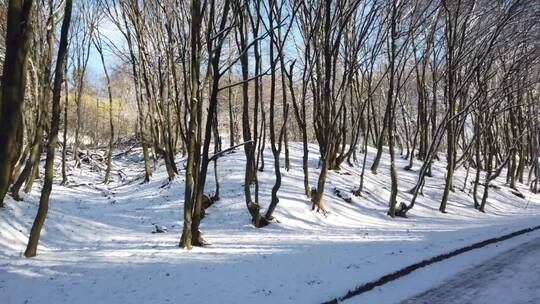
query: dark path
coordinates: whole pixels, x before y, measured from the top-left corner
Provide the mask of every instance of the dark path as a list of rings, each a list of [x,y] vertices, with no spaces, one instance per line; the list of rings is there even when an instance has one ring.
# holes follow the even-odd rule
[[[540,303],[540,237],[501,254],[474,268],[463,271],[442,285],[427,291],[401,303],[428,303],[432,304],[471,303],[496,303],[500,304],[507,303]]]

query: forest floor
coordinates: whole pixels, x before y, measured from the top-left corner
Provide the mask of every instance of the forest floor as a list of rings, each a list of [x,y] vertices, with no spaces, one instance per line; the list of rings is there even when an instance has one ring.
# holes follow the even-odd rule
[[[444,161],[435,162],[432,177],[427,178],[424,192],[406,218],[390,218],[386,215],[390,184],[388,155],[384,154],[378,175],[365,171],[365,191],[360,198],[349,194],[358,187],[361,165],[344,165],[340,171],[329,174],[324,200],[330,213],[326,216],[312,211],[309,201],[303,194],[302,149],[300,144],[292,143],[291,148],[291,171],[282,170],[283,180],[275,216],[278,222],[261,229],[252,227],[243,197],[244,155],[242,149],[218,159],[222,198],[208,209],[201,228],[210,246],[186,251],[178,248],[182,225],[184,177],[183,172],[171,183],[166,183],[166,171],[159,163],[150,182],[141,185],[142,162],[137,150],[114,159],[115,181],[106,185],[102,183],[103,172],[95,172],[86,164],[70,171],[68,186],[54,185],[48,217],[43,230],[37,257],[28,260],[22,256],[37,207],[41,185],[37,183],[22,203],[6,199],[6,208],[0,211],[0,303],[304,303],[319,303],[345,294],[349,289],[424,259],[490,238],[540,224],[540,195],[532,195],[523,184],[517,187],[526,198],[516,197],[505,184],[504,174],[493,182],[485,214],[474,209],[470,190],[474,172],[471,170],[465,191],[461,191],[466,174],[462,167],[455,174],[455,192],[451,193],[446,215],[437,211],[444,186]],[[450,260],[429,268],[437,271],[423,270],[354,299],[353,303],[393,303],[402,301],[435,287],[456,275],[460,270],[478,265],[505,251],[538,237],[540,230],[466,254],[466,258]],[[409,162],[398,157],[399,191],[398,201],[410,202],[408,191],[416,180],[420,164],[416,162],[411,172],[402,169]],[[261,206],[267,208],[274,180],[271,152],[266,150],[265,171],[259,173]],[[317,148],[312,146],[310,152],[310,168],[317,168]],[[214,191],[213,171],[209,171],[207,193]],[[367,165],[371,164],[376,150],[369,148]],[[310,169],[311,185],[315,184],[317,169]],[[167,233],[153,233],[156,225],[166,229]],[[178,168],[183,168],[184,159],[178,157]],[[361,163],[363,154],[358,154]]]

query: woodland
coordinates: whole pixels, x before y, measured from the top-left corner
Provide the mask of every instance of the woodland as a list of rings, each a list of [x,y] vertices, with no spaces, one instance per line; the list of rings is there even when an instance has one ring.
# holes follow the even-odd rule
[[[385,196],[384,219],[388,223],[413,216],[429,182],[438,179],[437,217],[448,218],[453,194],[466,189],[473,203],[465,207],[479,213],[488,212],[495,180],[500,180],[516,200],[526,196],[537,197],[540,189],[540,4],[537,0],[342,0],[174,0],[152,1],[126,0],[0,0],[0,66],[1,74],[0,127],[0,198],[1,214],[11,205],[24,204],[25,195],[34,191],[40,197],[24,256],[36,257],[41,232],[45,229],[51,194],[59,187],[75,187],[78,178],[70,172],[82,166],[90,166],[104,185],[116,183],[126,175],[113,159],[136,151],[140,157],[137,167],[141,186],[154,180],[156,167],[165,168],[164,187],[183,185],[177,217],[182,225],[174,246],[189,249],[207,245],[200,224],[214,219],[205,215],[207,208],[219,208],[225,174],[220,174],[220,162],[236,152],[244,160],[229,173],[239,177],[237,202],[242,204],[245,211],[242,221],[256,228],[279,226],[281,219],[274,216],[283,195],[283,178],[296,166],[303,182],[297,185],[305,209],[322,217],[331,216],[332,206],[325,198],[332,194],[347,200],[366,200],[366,176],[385,174],[389,195]],[[353,166],[359,173],[351,189],[337,192],[328,186],[331,174]],[[404,171],[416,177],[410,187],[401,182]],[[456,171],[465,172],[463,184],[456,182]],[[261,183],[271,183],[270,193],[260,191]],[[374,158],[368,158],[368,149],[375,149]],[[400,192],[406,194],[407,200],[397,199]],[[432,170],[438,164],[444,171]]]

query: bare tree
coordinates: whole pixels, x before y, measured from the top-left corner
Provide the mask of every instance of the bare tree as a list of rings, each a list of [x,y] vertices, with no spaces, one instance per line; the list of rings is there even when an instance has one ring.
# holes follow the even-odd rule
[[[68,44],[68,37],[71,18],[72,6],[72,0],[65,0],[64,16],[61,31],[60,41],[56,63],[54,84],[53,89],[52,107],[51,128],[49,134],[49,139],[47,147],[47,155],[45,167],[45,178],[42,191],[37,215],[31,229],[30,235],[27,247],[24,255],[27,257],[34,257],[37,252],[37,248],[41,231],[47,215],[49,199],[52,187],[54,172],[54,166],[55,152],[58,141],[58,135],[60,119],[60,105],[61,91],[66,61]]]
[[[6,44],[6,51],[3,69],[0,110],[0,142],[2,142],[0,149],[0,181],[0,207],[3,207],[3,201],[8,189],[12,176],[12,172],[17,153],[16,140],[17,133],[20,127],[22,114],[21,111],[25,94],[26,67],[28,51],[28,44],[31,33],[31,13],[33,2],[32,0],[10,0],[8,4],[7,19]]]

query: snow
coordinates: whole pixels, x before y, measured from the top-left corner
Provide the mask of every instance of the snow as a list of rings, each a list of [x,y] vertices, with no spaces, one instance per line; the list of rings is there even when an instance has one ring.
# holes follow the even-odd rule
[[[126,181],[117,180],[108,185],[102,185],[103,173],[91,172],[86,164],[71,171],[70,184],[66,186],[54,185],[49,212],[36,258],[27,259],[22,256],[39,198],[40,185],[36,185],[24,202],[6,201],[7,208],[0,211],[0,303],[169,303],[318,303],[343,295],[351,288],[421,260],[489,238],[536,225],[540,222],[540,196],[531,194],[524,185],[517,185],[526,199],[514,196],[504,184],[504,174],[492,183],[501,188],[491,189],[485,214],[474,210],[469,184],[464,192],[460,191],[466,173],[461,167],[455,174],[456,191],[450,195],[447,214],[440,214],[438,208],[444,185],[444,161],[437,162],[433,169],[433,177],[427,178],[423,197],[419,197],[408,218],[390,218],[386,215],[390,184],[388,155],[384,154],[378,174],[365,170],[365,191],[362,198],[348,195],[358,185],[361,168],[344,165],[340,172],[330,172],[324,198],[328,216],[311,211],[309,200],[303,195],[302,144],[291,143],[291,168],[288,172],[282,169],[283,177],[280,199],[275,215],[278,222],[261,229],[253,228],[243,197],[244,155],[241,150],[220,158],[218,168],[221,186],[221,199],[208,209],[201,228],[210,246],[186,251],[177,247],[181,235],[184,185],[183,172],[170,184],[166,184],[166,173],[162,165],[158,165],[149,183],[141,184],[142,163],[138,151],[114,160],[115,167],[127,175]],[[442,283],[434,275],[423,277],[413,272],[414,283],[393,282],[397,287],[409,284],[409,292],[388,292],[387,303],[398,302]],[[267,207],[274,179],[271,152],[265,151],[266,170],[259,174],[262,206]],[[416,180],[420,164],[417,160],[412,171],[399,170],[399,201],[409,202],[411,197],[407,192]],[[313,186],[317,176],[317,149],[313,144],[310,148],[310,181]],[[487,259],[499,251],[493,248],[467,253],[477,262]],[[516,246],[539,233],[535,232],[504,242]],[[440,272],[448,271],[447,280],[461,263],[450,261]],[[210,170],[206,193],[214,191],[213,174]],[[351,204],[335,195],[334,188],[353,200]],[[378,303],[380,291],[376,290],[365,295]],[[397,157],[398,168],[406,167],[408,161]],[[368,166],[375,154],[375,149],[368,149]],[[167,229],[166,233],[155,233],[156,226]],[[184,159],[178,157],[178,168],[183,168]]]
[[[457,274],[439,286],[422,294],[405,301],[405,303],[418,303],[445,304],[474,302],[475,303],[493,303],[494,299],[501,303],[540,303],[540,267],[538,260],[540,253],[540,238],[537,234],[534,239],[509,250],[507,244],[500,246],[507,250],[481,263],[474,263],[475,265]],[[492,255],[498,248],[484,249],[482,254]],[[473,255],[464,258],[473,259]]]

